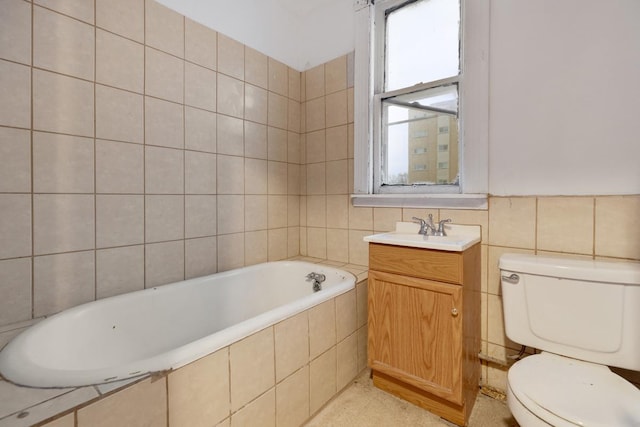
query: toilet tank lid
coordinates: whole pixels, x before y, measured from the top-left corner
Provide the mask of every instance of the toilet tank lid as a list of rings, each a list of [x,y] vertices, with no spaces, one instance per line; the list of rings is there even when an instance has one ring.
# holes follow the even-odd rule
[[[540,256],[536,255],[507,253],[500,256],[499,269],[518,273],[547,276],[579,280],[631,285],[640,285],[640,263],[636,262],[624,261],[619,262],[569,258],[565,257]]]

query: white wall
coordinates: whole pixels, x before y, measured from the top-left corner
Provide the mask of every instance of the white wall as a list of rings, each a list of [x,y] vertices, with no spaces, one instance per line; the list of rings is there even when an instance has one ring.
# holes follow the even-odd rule
[[[300,72],[352,51],[354,47],[354,17],[353,0],[157,0],[162,4],[186,16],[290,66]]]
[[[490,193],[500,195],[534,195],[640,194],[640,24],[640,0],[617,0],[605,2],[592,0],[542,0],[530,1],[492,0],[491,10],[490,81]]]

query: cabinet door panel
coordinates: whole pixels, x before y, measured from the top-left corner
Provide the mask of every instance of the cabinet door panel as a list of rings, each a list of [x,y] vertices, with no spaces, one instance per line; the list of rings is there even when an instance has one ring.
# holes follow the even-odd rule
[[[413,278],[375,271],[369,271],[369,363],[372,369],[379,371],[419,388],[456,403],[462,404],[461,379],[462,331],[462,287],[423,279]]]

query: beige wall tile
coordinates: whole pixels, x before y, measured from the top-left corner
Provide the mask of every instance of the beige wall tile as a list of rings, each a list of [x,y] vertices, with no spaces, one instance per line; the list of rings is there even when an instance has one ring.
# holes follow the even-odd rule
[[[144,0],[96,0],[96,22],[97,26],[103,28],[120,35],[142,43],[144,42]]]
[[[220,154],[242,156],[244,152],[244,139],[243,135],[244,129],[244,125],[241,119],[218,114],[217,117],[217,152]],[[266,128],[265,130],[265,159],[266,157]]]
[[[96,251],[96,298],[99,299],[144,289],[144,245],[105,249]]]
[[[357,319],[357,328],[367,325],[368,302],[367,298],[368,294],[367,280],[356,284],[356,297]]]
[[[301,92],[301,72],[290,68],[288,70],[288,97],[296,101],[302,101]]]
[[[143,93],[144,87],[144,46],[138,43],[111,33],[98,29],[96,32],[96,81],[111,86],[132,91],[139,93]]]
[[[279,228],[277,229],[272,229],[268,230],[268,261],[277,261],[285,259],[287,257],[288,231],[286,228]]]
[[[267,161],[257,159],[245,158],[244,162],[245,174],[245,194],[267,194],[267,182],[268,172]]]
[[[347,125],[328,128],[326,131],[326,161],[347,159],[348,154],[347,145],[348,141],[347,136]]]
[[[199,152],[185,151],[185,193],[190,194],[216,194],[216,181],[217,159],[215,154],[203,153]]]
[[[0,192],[21,192],[25,193],[31,191],[31,138],[29,130],[24,130],[0,127]]]
[[[315,67],[306,71],[305,72],[305,95],[304,100],[312,100],[319,97],[323,96],[325,94],[324,90],[325,86],[325,69],[324,64]]]
[[[206,237],[204,238],[189,239],[185,241],[185,279],[209,275],[217,272],[217,237]]]
[[[3,297],[0,303],[0,325],[6,325],[30,319],[32,311],[32,282],[31,278],[32,264],[31,258],[18,258],[0,261],[0,282],[3,283]]]
[[[488,243],[488,221],[489,214],[488,210],[452,210],[440,209],[439,218],[442,219],[450,218],[454,224],[477,225],[481,225],[482,241],[484,243]]]
[[[287,129],[288,115],[287,110],[288,106],[288,102],[286,97],[276,94],[272,92],[268,92],[268,118],[267,122],[269,126],[271,126],[286,130]]]
[[[292,100],[288,100],[287,113],[287,130],[294,132],[300,132],[300,127],[301,116],[300,103]]]
[[[245,104],[244,118],[247,120],[263,124],[267,124],[268,98],[268,93],[265,89],[249,84],[245,84],[245,94],[244,106]]]
[[[268,88],[270,92],[274,92],[278,94],[286,97],[288,94],[288,69],[286,65],[272,58],[268,58],[268,67],[269,77]]]
[[[307,102],[306,104],[306,128],[307,132],[311,132],[317,130],[322,129],[326,127],[325,114],[325,97],[320,97]]]
[[[309,340],[308,313],[305,311],[275,325],[274,329],[275,345],[275,364],[276,382],[280,382],[287,377],[308,363],[309,359]]]
[[[301,163],[301,134],[293,132],[287,132],[287,160],[289,163],[293,163],[297,164]]]
[[[221,74],[217,74],[217,111],[222,114],[240,118],[244,118],[244,83],[240,80]]]
[[[185,65],[185,96],[184,100],[185,104],[211,111],[216,111],[216,73],[206,68],[186,62]]]
[[[356,290],[354,289],[335,298],[336,310],[336,328],[337,342],[341,341],[355,332],[357,321],[356,298]]]
[[[217,66],[217,32],[203,25],[188,18],[185,18],[185,59],[207,68],[215,70]]]
[[[144,243],[144,196],[140,195],[96,195],[96,247],[99,248],[130,245]]]
[[[373,230],[374,226],[373,217],[373,208],[361,207],[354,207],[350,202],[348,206],[349,212],[349,229],[368,230]]]
[[[38,4],[61,13],[92,24],[94,23],[94,6],[92,2],[88,2],[81,0],[35,0],[34,3]]]
[[[33,60],[34,66],[80,78],[93,80],[94,76],[95,39],[93,26],[43,8],[35,7],[33,17],[34,21],[33,34]],[[93,19],[93,9],[91,14]]]
[[[499,296],[488,294],[488,320],[487,339],[489,343],[495,344],[504,347],[509,347],[513,349],[519,349],[520,345],[507,338],[505,334],[503,313],[502,298]]]
[[[268,195],[268,229],[287,227],[287,196],[282,196]]]
[[[328,228],[326,232],[327,238],[327,259],[342,262],[348,262],[349,258],[348,248],[349,242],[348,230],[344,229],[336,229]]]
[[[347,160],[338,160],[336,161],[330,161],[326,163],[326,190],[327,194],[348,194],[348,164]]]
[[[267,229],[267,217],[266,213],[268,208],[268,200],[266,195],[245,195],[245,209],[244,213],[245,229],[246,231],[265,230]]]
[[[287,168],[287,194],[292,195],[300,195],[300,165],[288,163]]]
[[[316,196],[307,196],[307,225],[310,227],[326,227],[326,218],[327,214],[326,201],[326,196],[320,195]]]
[[[306,136],[306,163],[315,163],[322,162],[326,161],[326,129],[322,129],[317,131],[308,133]]]
[[[96,114],[96,136],[99,138],[140,143],[144,142],[144,119],[143,121],[144,100],[144,96],[125,91],[100,85],[96,85]]]
[[[218,71],[229,76],[242,80],[244,79],[244,52],[245,48],[243,44],[222,34],[218,34],[218,44],[217,48],[218,52]]]
[[[330,94],[336,92],[347,89],[347,55],[341,56],[329,62],[325,63],[325,90],[326,94]]]
[[[363,240],[364,237],[368,235],[373,234],[373,230],[349,230],[349,262],[353,264],[362,265],[368,265],[368,260],[369,256],[368,251],[368,243]]]
[[[245,232],[245,265],[252,265],[260,263],[267,262],[268,258],[268,234],[266,230],[260,230],[262,231]]]
[[[144,192],[143,159],[143,152],[144,148],[142,145],[96,140],[96,191],[99,193],[136,193],[140,194]]]
[[[145,245],[145,287],[148,288],[176,282],[184,280],[184,241],[173,241],[171,242],[155,243]]]
[[[33,176],[34,192],[49,193],[92,193],[94,189],[94,143],[93,139],[37,132],[33,133]]]
[[[287,133],[284,129],[275,128],[270,126],[268,129],[268,146],[267,155],[269,160],[283,162],[287,162]]]
[[[593,254],[594,237],[593,233],[594,225],[594,199],[590,197],[543,197],[538,199],[537,248],[541,250],[545,250],[585,254]]]
[[[368,333],[367,326],[363,326],[357,330],[357,368],[359,372],[367,367],[367,358],[368,360],[367,351],[367,347]]]
[[[377,232],[391,231],[395,230],[396,226],[396,222],[400,222],[402,219],[402,208],[373,208],[374,226],[374,231]]]
[[[185,237],[188,238],[211,236],[216,234],[216,216],[217,212],[216,205],[216,195],[185,195]]]
[[[276,403],[275,388],[271,389],[235,413],[231,417],[231,427],[241,427],[255,425],[270,427],[275,427],[276,423]]]
[[[148,379],[134,385],[118,393],[113,394],[90,405],[77,411],[77,427],[102,427],[118,425],[166,425],[167,421],[166,387],[166,378]]]
[[[219,155],[217,157],[217,194],[244,194],[245,183],[244,178],[245,171],[244,158],[242,157]]]
[[[528,249],[535,249],[536,227],[536,199],[532,197],[491,197],[489,200],[489,243],[492,245],[505,246]]]
[[[33,69],[33,93],[34,97],[33,116],[33,129],[93,137],[94,132],[94,84],[88,82],[44,71]],[[20,107],[20,102],[16,105]]]
[[[226,234],[242,232],[244,231],[244,196],[240,195],[217,195],[217,204],[218,210],[217,214],[218,224],[218,234]]]
[[[217,251],[218,257],[218,272],[225,271],[245,266],[244,265],[244,233],[237,233],[218,236],[218,247]]]
[[[286,163],[279,162],[273,161],[268,161],[268,193],[271,195],[286,195],[287,193],[288,184],[287,171],[288,167]]]
[[[356,331],[342,341],[337,344],[337,367],[336,380],[337,390],[340,390],[350,384],[359,372],[358,367],[358,341]]]
[[[30,127],[31,119],[31,72],[29,67],[2,60],[0,60],[0,74],[3,78],[0,81],[0,125],[13,126],[26,128]]]
[[[244,121],[244,155],[247,157],[263,159],[267,159],[267,128],[265,125]]]
[[[323,259],[327,259],[327,255],[326,228],[320,228],[308,227],[307,232],[307,256]]]
[[[326,126],[329,127],[338,126],[347,124],[347,94],[346,90],[326,95]]]
[[[640,211],[640,196],[622,196],[596,197],[595,213],[595,255],[624,258],[628,258],[636,260],[640,260],[640,223],[637,216]]]
[[[95,247],[94,195],[42,194],[35,194],[34,199],[34,255],[92,249]]]
[[[351,87],[347,90],[347,113],[348,111],[347,119],[348,123],[354,123],[354,89],[355,88]]]
[[[180,239],[184,238],[184,196],[180,195],[145,195],[145,242],[156,242]]]
[[[313,164],[309,164],[306,169],[307,171],[307,195],[322,195],[326,194],[326,163],[315,163]]]
[[[145,146],[145,191],[149,194],[182,194],[184,190],[184,151],[175,149]]]
[[[75,416],[73,412],[62,417],[48,423],[44,424],[44,427],[75,427]]]
[[[146,46],[145,53],[145,93],[152,96],[179,103],[183,103],[184,98],[183,94],[184,88],[184,61],[168,54]]]
[[[287,378],[276,386],[276,405],[277,425],[283,427],[296,427],[301,425],[309,418],[309,368],[306,364],[304,367]]]
[[[176,148],[184,148],[184,110],[182,105],[162,100],[149,97],[145,97],[145,144]]]
[[[169,425],[181,425],[194,427],[201,426],[209,426],[228,417],[230,413],[229,396],[228,349],[224,348],[170,373],[167,378],[168,384],[168,403]]]
[[[217,118],[215,113],[189,107],[184,107],[185,123],[185,148],[188,149],[215,153],[217,150],[216,146],[217,130]]]
[[[332,299],[310,309],[308,314],[309,318],[309,344],[310,358],[314,359],[332,347],[336,345],[336,320],[335,301]]]
[[[0,218],[0,259],[25,256],[30,256],[32,253],[32,242],[31,227],[32,215],[31,194],[0,194],[0,210],[3,214]]]
[[[146,44],[155,48],[179,57],[184,57],[184,16],[153,0],[146,0],[145,9],[145,40]]]
[[[246,82],[264,89],[268,89],[268,57],[260,52],[247,46],[245,49],[245,60],[244,79]]]
[[[287,232],[287,257],[289,258],[300,255],[300,227],[288,227]]]
[[[313,414],[335,395],[337,391],[336,376],[337,354],[335,345],[326,352],[310,363],[310,413]]]
[[[63,310],[95,299],[95,261],[94,251],[77,252],[44,256],[34,258],[33,301],[34,307],[34,317],[49,315]]]
[[[230,346],[231,399],[231,405],[232,411],[236,411],[243,406],[275,385],[274,358],[274,345],[273,328],[269,327],[246,338]]]
[[[0,40],[0,58],[31,65],[31,4],[20,0],[10,0],[3,3],[3,12],[0,16],[0,25],[3,29],[3,36]]]

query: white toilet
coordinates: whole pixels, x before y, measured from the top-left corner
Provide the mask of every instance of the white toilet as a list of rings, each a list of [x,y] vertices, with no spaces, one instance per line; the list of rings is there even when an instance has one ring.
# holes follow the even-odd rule
[[[512,414],[522,427],[541,426],[596,426],[609,427],[640,426],[640,390],[607,367],[612,366],[640,371],[640,263],[620,263],[545,257],[531,255],[505,254],[500,259],[501,281],[506,335],[514,342],[542,350],[540,354],[529,356],[515,363],[508,371],[507,401]]]

